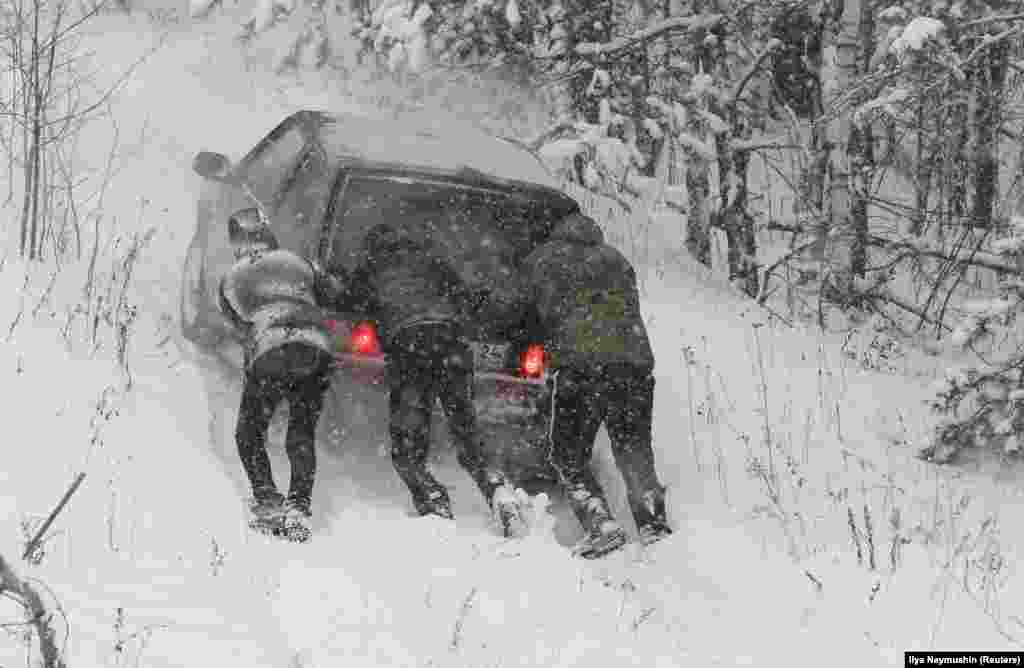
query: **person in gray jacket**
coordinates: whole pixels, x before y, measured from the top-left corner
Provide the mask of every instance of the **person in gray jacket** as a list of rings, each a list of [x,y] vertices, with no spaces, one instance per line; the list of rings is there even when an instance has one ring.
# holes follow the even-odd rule
[[[310,539],[311,500],[316,468],[315,433],[333,370],[334,337],[324,322],[323,305],[343,299],[342,281],[320,272],[310,261],[279,247],[269,228],[250,211],[229,218],[229,237],[235,249],[236,262],[225,275],[220,286],[220,308],[238,330],[244,343],[244,384],[236,428],[236,441],[240,458],[252,490],[250,527],[258,531],[300,542]],[[285,445],[291,468],[290,485],[286,498],[276,489],[266,448],[267,429],[275,410],[283,400],[289,403],[289,419]]]
[[[551,374],[552,410],[550,436],[550,460],[566,490],[568,500],[587,535],[575,551],[582,557],[598,557],[621,547],[627,540],[622,528],[612,517],[605,495],[589,467],[597,432],[603,422],[609,434],[614,458],[627,486],[628,499],[643,542],[650,543],[671,533],[666,517],[665,491],[656,474],[651,440],[655,360],[640,309],[635,272],[625,256],[604,242],[603,232],[591,218],[578,213],[567,217],[554,226],[548,241],[534,250],[521,264],[529,322],[535,323],[533,337],[544,342]]]

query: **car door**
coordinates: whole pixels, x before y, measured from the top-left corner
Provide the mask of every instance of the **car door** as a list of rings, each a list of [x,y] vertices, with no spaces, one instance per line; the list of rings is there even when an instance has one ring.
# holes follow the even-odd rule
[[[330,169],[326,156],[318,146],[312,145],[300,159],[274,199],[273,206],[272,226],[281,247],[294,252],[308,259],[316,258],[320,240],[324,230],[324,223],[334,182],[334,170]]]
[[[288,125],[279,126],[260,142],[241,162],[241,174],[258,201],[272,211],[275,198],[282,191],[282,186],[293,172],[298,161],[309,149],[310,144],[307,134],[301,125],[294,123]]]

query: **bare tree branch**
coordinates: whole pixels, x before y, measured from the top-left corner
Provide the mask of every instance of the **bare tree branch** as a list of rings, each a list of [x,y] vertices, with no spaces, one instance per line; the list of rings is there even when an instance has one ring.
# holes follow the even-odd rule
[[[729,107],[735,107],[748,83],[756,74],[760,69],[766,59],[782,46],[782,42],[776,38],[772,38],[762,52],[758,54],[732,90],[726,104]]]
[[[869,296],[884,302],[889,303],[919,318],[924,321],[937,326],[948,331],[952,331],[951,327],[933,318],[922,311],[921,309],[907,303],[888,292],[881,293],[873,293]]]

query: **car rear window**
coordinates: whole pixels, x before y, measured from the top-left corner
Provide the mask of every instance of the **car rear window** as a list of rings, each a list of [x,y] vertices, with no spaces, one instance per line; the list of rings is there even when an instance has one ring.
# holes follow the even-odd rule
[[[349,177],[340,206],[336,207],[330,250],[330,265],[351,270],[363,261],[362,242],[369,230],[380,224],[399,226],[429,249],[438,250],[471,284],[483,280],[496,280],[503,269],[510,269],[528,252],[531,240],[530,201],[524,197],[497,190],[391,175],[357,175]]]

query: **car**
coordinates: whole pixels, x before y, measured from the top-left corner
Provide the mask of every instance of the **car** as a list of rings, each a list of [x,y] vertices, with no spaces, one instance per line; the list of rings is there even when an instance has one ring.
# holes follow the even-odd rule
[[[547,238],[554,223],[580,209],[535,155],[514,141],[498,138],[466,125],[410,114],[399,119],[305,110],[288,115],[236,163],[220,153],[202,151],[195,156],[192,167],[203,179],[197,210],[197,225],[184,263],[180,313],[182,335],[198,347],[240,363],[238,335],[218,309],[217,289],[221,278],[234,262],[225,224],[231,215],[258,215],[266,219],[280,246],[315,262],[326,270],[349,273],[364,260],[362,241],[371,228],[383,222],[399,227],[445,257],[469,287],[485,289],[507,280],[524,257]],[[544,349],[536,342],[523,341],[513,323],[473,322],[469,332],[476,365],[474,396],[489,455],[515,480],[553,477],[545,454],[549,408]],[[325,312],[323,317],[338,339],[337,370],[346,391],[342,401],[364,401],[382,413],[384,356],[377,338],[376,322],[347,313]]]

